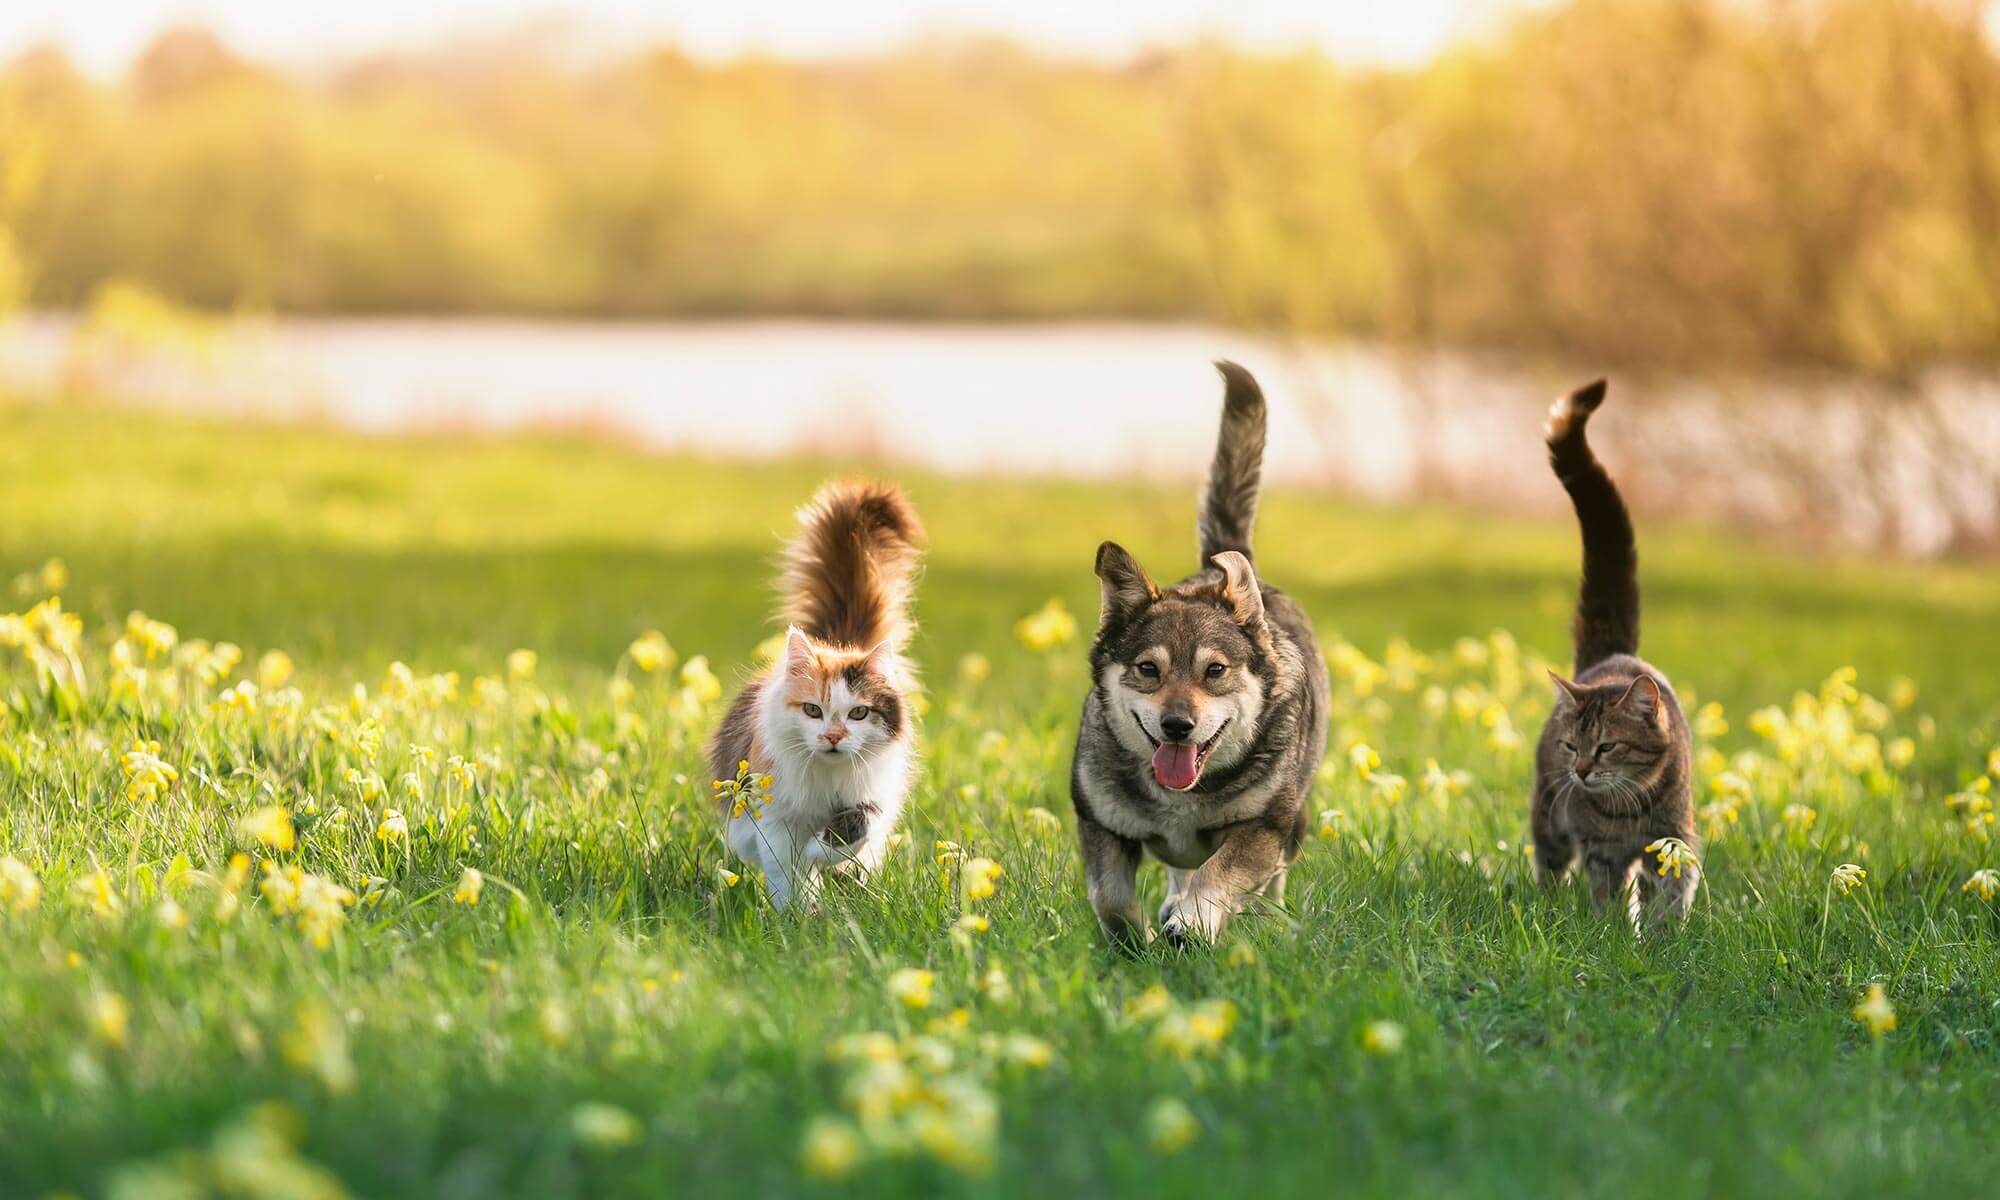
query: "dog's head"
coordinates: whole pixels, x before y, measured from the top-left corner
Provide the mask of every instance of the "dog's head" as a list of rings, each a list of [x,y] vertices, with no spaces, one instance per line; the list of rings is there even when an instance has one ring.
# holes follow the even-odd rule
[[[1239,760],[1254,742],[1271,684],[1272,645],[1259,584],[1247,557],[1232,551],[1214,556],[1213,570],[1162,594],[1131,554],[1109,541],[1100,546],[1095,569],[1102,586],[1102,612],[1091,656],[1095,680],[1106,698],[1107,718],[1120,743],[1131,753],[1148,760],[1159,785],[1177,791],[1191,790],[1210,766],[1226,767]]]

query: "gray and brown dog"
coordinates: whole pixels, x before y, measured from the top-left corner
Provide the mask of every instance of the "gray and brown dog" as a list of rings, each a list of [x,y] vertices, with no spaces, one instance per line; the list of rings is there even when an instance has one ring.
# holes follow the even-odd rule
[[[1197,521],[1202,569],[1163,592],[1125,549],[1109,541],[1100,546],[1095,567],[1102,586],[1101,622],[1089,654],[1094,684],[1085,702],[1073,764],[1072,787],[1090,900],[1107,934],[1124,944],[1141,944],[1152,936],[1137,897],[1136,875],[1145,851],[1167,864],[1170,891],[1159,915],[1162,936],[1175,943],[1217,937],[1228,918],[1260,897],[1281,901],[1287,871],[1305,839],[1307,799],[1325,749],[1330,679],[1305,612],[1292,600],[1259,580],[1251,563],[1251,540],[1265,439],[1265,401],[1253,377],[1236,363],[1218,363],[1226,388],[1223,416],[1207,492]]]

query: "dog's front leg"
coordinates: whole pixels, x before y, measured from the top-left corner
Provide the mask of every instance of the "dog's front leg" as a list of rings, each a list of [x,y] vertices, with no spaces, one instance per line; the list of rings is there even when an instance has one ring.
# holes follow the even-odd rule
[[[1078,826],[1089,899],[1107,936],[1122,946],[1130,948],[1143,945],[1151,936],[1137,897],[1136,876],[1143,850],[1138,842],[1118,835],[1079,811]]]
[[[1286,840],[1280,832],[1264,819],[1253,819],[1217,831],[1218,847],[1208,861],[1194,871],[1162,910],[1162,936],[1179,945],[1196,938],[1214,942],[1229,917],[1244,908],[1252,896],[1272,884],[1286,866]]]

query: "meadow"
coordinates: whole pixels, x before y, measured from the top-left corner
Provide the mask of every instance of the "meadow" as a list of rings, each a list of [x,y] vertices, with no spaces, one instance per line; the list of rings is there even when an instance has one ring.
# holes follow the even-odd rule
[[[1095,598],[1093,547],[1114,535],[1162,577],[1193,566],[1193,485],[903,477],[933,536],[920,598],[924,767],[902,843],[869,887],[831,887],[819,914],[775,913],[721,846],[699,743],[773,628],[770,561],[792,511],[836,465],[695,460],[558,437],[375,439],[327,430],[204,423],[93,406],[2,404],[0,414],[0,782],[0,1196],[145,1198],[697,1195],[1430,1195],[1949,1194],[1990,1188],[2000,1096],[2000,965],[1991,789],[2000,770],[2000,570],[1813,557],[1699,528],[1641,526],[1648,655],[1676,679],[1698,723],[1707,884],[1684,931],[1642,942],[1589,910],[1580,885],[1543,897],[1521,846],[1533,739],[1550,702],[1542,666],[1564,661],[1577,551],[1569,524],[1275,492],[1259,520],[1259,568],[1315,614],[1337,679],[1331,750],[1285,910],[1241,918],[1213,951],[1121,957],[1103,945],[1082,892],[1066,783]]]

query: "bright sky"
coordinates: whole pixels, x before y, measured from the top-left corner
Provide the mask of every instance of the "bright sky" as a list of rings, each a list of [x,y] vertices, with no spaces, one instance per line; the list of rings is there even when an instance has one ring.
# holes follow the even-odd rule
[[[61,44],[86,70],[116,75],[156,32],[175,24],[200,23],[251,56],[297,63],[382,48],[427,46],[458,32],[497,32],[550,14],[570,18],[600,46],[671,40],[698,54],[725,58],[751,49],[798,57],[836,55],[879,49],[931,33],[1000,33],[1048,49],[1119,59],[1141,48],[1213,33],[1244,46],[1267,48],[1313,44],[1344,60],[1389,63],[1418,62],[1457,38],[1484,30],[1507,11],[1539,0],[1091,0],[587,0],[0,0],[0,57],[48,40]]]

